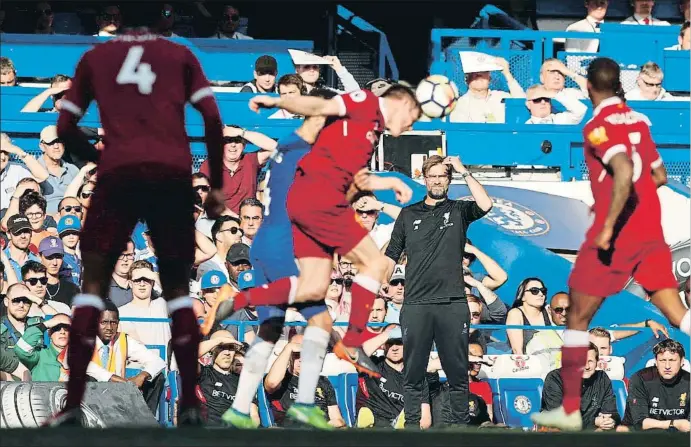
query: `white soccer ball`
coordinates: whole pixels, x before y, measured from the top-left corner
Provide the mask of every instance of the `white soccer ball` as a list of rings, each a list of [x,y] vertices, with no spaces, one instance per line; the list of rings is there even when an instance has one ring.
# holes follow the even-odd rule
[[[416,89],[416,96],[422,107],[423,113],[431,118],[438,118],[447,116],[455,107],[459,96],[459,91],[455,83],[444,76],[440,75],[430,75],[419,83]]]

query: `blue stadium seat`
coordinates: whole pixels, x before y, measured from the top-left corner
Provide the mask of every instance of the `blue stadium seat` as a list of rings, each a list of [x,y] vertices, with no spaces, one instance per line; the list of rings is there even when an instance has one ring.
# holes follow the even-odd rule
[[[270,402],[266,393],[262,380],[258,388],[257,393],[257,398],[259,410],[260,419],[262,426],[266,428],[275,426],[275,424]]]
[[[613,391],[617,400],[617,407],[620,417],[623,418],[625,413],[627,396],[628,395],[625,382],[621,380],[612,380]]]
[[[543,386],[543,380],[538,378],[526,378],[522,379],[502,378],[488,380],[493,392],[493,403],[495,423],[503,423],[511,427],[518,427],[531,428],[533,424],[530,419],[530,413],[539,412],[541,404],[541,397]]]
[[[326,376],[329,380],[334,388],[338,406],[341,413],[345,421],[348,422],[349,416],[347,401],[348,401],[347,394],[346,379],[341,377],[345,375],[343,374],[335,376]]]
[[[345,404],[347,412],[342,414],[349,427],[354,427],[357,418],[356,405],[356,399],[359,382],[358,374],[354,373],[343,373],[339,376],[346,393]]]

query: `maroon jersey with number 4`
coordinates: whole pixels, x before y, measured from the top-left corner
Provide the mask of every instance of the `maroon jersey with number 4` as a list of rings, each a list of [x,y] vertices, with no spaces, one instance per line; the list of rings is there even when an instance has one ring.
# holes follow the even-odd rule
[[[133,32],[114,38],[87,51],[78,63],[72,85],[61,104],[61,108],[81,117],[93,99],[97,102],[105,135],[104,139],[105,147],[99,163],[99,173],[130,165],[138,165],[149,162],[176,169],[190,170],[192,159],[185,127],[185,102],[195,103],[213,93],[197,59],[188,48],[161,37],[143,32]]]

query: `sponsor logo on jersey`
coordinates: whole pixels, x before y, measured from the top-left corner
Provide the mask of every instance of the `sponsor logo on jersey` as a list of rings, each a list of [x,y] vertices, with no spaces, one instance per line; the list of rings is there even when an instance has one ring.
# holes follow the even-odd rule
[[[607,135],[605,127],[601,126],[596,128],[589,133],[587,138],[592,145],[598,146],[608,141],[609,139]]]
[[[680,397],[680,401],[679,406],[683,406],[682,407],[686,405],[687,395],[687,393],[682,393]]]
[[[493,197],[493,207],[485,217],[500,227],[517,235],[522,236],[538,236],[546,234],[550,231],[550,226],[547,220],[541,215],[535,211],[522,205],[512,201],[500,198]],[[461,200],[473,200],[471,196],[461,197]]]

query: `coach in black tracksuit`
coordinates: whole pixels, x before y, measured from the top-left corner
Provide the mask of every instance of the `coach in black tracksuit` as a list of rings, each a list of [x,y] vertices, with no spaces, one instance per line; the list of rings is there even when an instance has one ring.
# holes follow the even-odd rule
[[[407,253],[406,280],[406,294],[400,317],[403,335],[405,374],[404,395],[406,426],[419,427],[421,398],[429,355],[434,341],[449,382],[451,414],[449,423],[468,425],[468,357],[469,311],[465,296],[462,265],[467,229],[470,223],[484,216],[491,208],[492,202],[485,190],[463,165],[458,157],[443,157],[435,155],[428,158],[422,167],[428,194],[424,201],[404,207],[396,221],[386,254],[390,259],[391,270],[403,253]],[[475,201],[449,200],[447,196],[453,170],[462,175]]]

